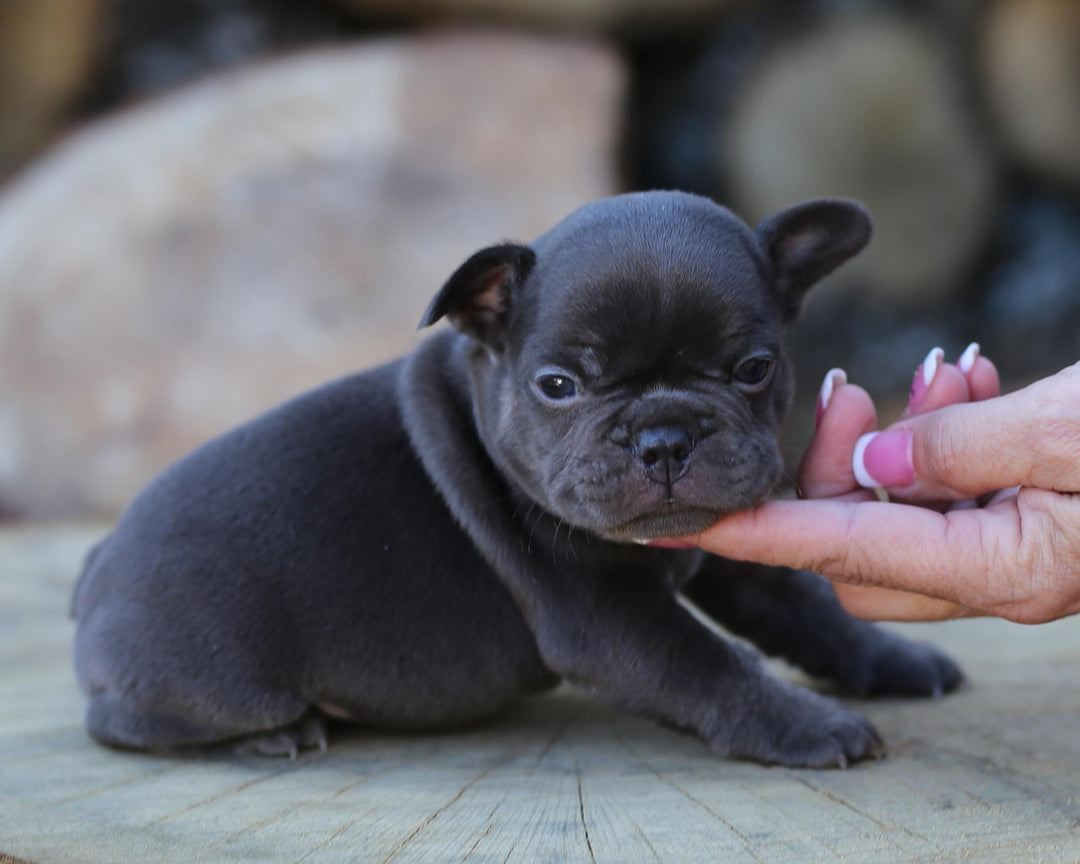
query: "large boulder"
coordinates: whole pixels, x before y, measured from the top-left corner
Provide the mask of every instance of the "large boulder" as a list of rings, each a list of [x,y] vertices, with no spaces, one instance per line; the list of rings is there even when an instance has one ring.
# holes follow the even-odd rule
[[[201,441],[302,389],[409,349],[422,311],[445,277],[472,251],[490,242],[534,237],[579,204],[614,191],[614,156],[624,75],[613,53],[588,42],[489,34],[455,34],[391,40],[295,56],[214,79],[121,114],[72,138],[22,177],[0,199],[0,499],[8,513],[47,517],[114,514],[154,472]]]
[[[877,230],[871,246],[831,281],[836,291],[845,284],[870,297],[911,307],[943,300],[963,288],[963,277],[986,241],[995,216],[996,184],[993,158],[961,87],[947,42],[927,24],[899,16],[879,14],[834,17],[790,40],[781,40],[757,62],[719,128],[717,169],[744,215],[756,219],[795,201],[816,196],[844,195],[864,201],[874,215]]]

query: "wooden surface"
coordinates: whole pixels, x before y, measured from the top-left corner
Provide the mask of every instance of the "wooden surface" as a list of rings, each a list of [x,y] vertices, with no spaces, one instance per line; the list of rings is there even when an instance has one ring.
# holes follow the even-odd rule
[[[626,715],[567,689],[528,702],[494,722],[462,732],[435,736],[392,736],[337,730],[326,753],[306,754],[294,762],[245,758],[163,758],[113,752],[90,743],[81,726],[83,699],[74,683],[69,656],[73,625],[66,618],[69,590],[83,552],[99,531],[68,528],[0,531],[0,854],[35,862],[147,862],[166,861],[355,862],[942,861],[1017,862],[1080,861],[1080,621],[1068,621],[1037,628],[978,621],[909,629],[952,650],[972,679],[965,691],[939,701],[879,701],[860,704],[891,745],[888,759],[844,770],[815,773],[718,760],[694,739]]]

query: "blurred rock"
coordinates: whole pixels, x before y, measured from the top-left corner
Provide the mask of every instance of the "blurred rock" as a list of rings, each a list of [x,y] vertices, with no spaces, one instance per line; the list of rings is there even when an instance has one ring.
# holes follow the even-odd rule
[[[85,87],[94,56],[101,0],[0,0],[0,177],[24,159],[56,130],[71,102]]]
[[[375,42],[349,49],[302,55],[223,76],[126,112],[66,142],[9,188],[0,201],[0,498],[8,512],[50,517],[114,514],[155,471],[206,438],[307,387],[405,351],[414,341],[416,323],[433,293],[460,262],[479,247],[508,238],[531,239],[581,203],[614,191],[613,161],[623,83],[621,64],[609,50],[585,42],[486,34],[459,34]]]
[[[332,0],[338,5],[369,16],[374,15],[411,19],[488,19],[558,27],[614,30],[636,32],[677,29],[710,17],[720,8],[729,4],[730,0],[667,0],[663,3],[656,3],[651,0]]]
[[[1080,186],[1080,3],[1075,0],[997,0],[987,13],[981,46],[981,67],[988,102],[1007,146],[1021,163],[1039,173]]]
[[[339,41],[355,33],[356,25],[346,13],[329,5],[291,0],[170,0],[166,3],[155,3],[144,0],[108,0],[103,21],[104,46],[99,74],[89,101],[94,109],[111,107],[127,100],[146,96],[211,73],[216,72],[279,52]]]
[[[984,355],[995,361],[1008,391],[1080,361],[1080,202],[1065,194],[1031,190],[1007,202],[993,232],[994,266],[967,292],[947,304],[924,310],[900,310],[885,304],[874,305],[858,299],[810,295],[804,313],[788,340],[798,377],[797,401],[788,425],[792,453],[802,453],[812,429],[817,391],[827,369],[838,365],[874,396],[882,425],[896,418],[905,404],[913,371],[933,345],[945,348],[947,361],[954,363],[970,341],[979,341]]]
[[[774,42],[760,57],[728,111],[717,120],[716,167],[738,210],[754,221],[800,199],[824,195],[857,197],[873,212],[877,231],[870,247],[829,282],[829,286],[908,306],[946,299],[961,287],[962,279],[984,243],[994,218],[995,170],[981,134],[966,105],[947,47],[935,32],[911,19],[880,14],[835,18],[794,38]]]
[[[1080,202],[1057,195],[1027,196],[1011,208],[1002,228],[1002,248],[1007,257],[989,279],[981,331],[986,334],[984,346],[1003,371],[1013,376],[1032,377],[1048,374],[1080,360]]]

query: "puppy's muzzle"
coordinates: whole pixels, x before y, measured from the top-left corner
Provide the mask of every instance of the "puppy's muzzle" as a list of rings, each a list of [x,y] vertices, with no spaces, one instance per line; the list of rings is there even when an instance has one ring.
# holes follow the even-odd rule
[[[695,443],[694,439],[688,430],[679,425],[666,425],[641,429],[634,436],[631,444],[633,452],[641,464],[650,480],[669,486],[687,471]]]

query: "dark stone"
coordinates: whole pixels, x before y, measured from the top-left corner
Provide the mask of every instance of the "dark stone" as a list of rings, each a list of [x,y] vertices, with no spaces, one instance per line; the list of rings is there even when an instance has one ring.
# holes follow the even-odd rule
[[[94,92],[87,99],[86,110],[97,111],[134,98],[149,95],[199,77],[286,50],[291,50],[314,44],[330,44],[367,31],[373,23],[357,19],[330,4],[289,0],[173,0],[167,3],[154,3],[143,0],[112,0],[102,27],[102,62]]]
[[[990,276],[986,291],[982,325],[987,334],[985,349],[1009,375],[1036,377],[1053,372],[1080,358],[1080,201],[1074,195],[1032,193],[1018,200],[1005,217],[1000,234],[1006,253],[1002,262]]]

